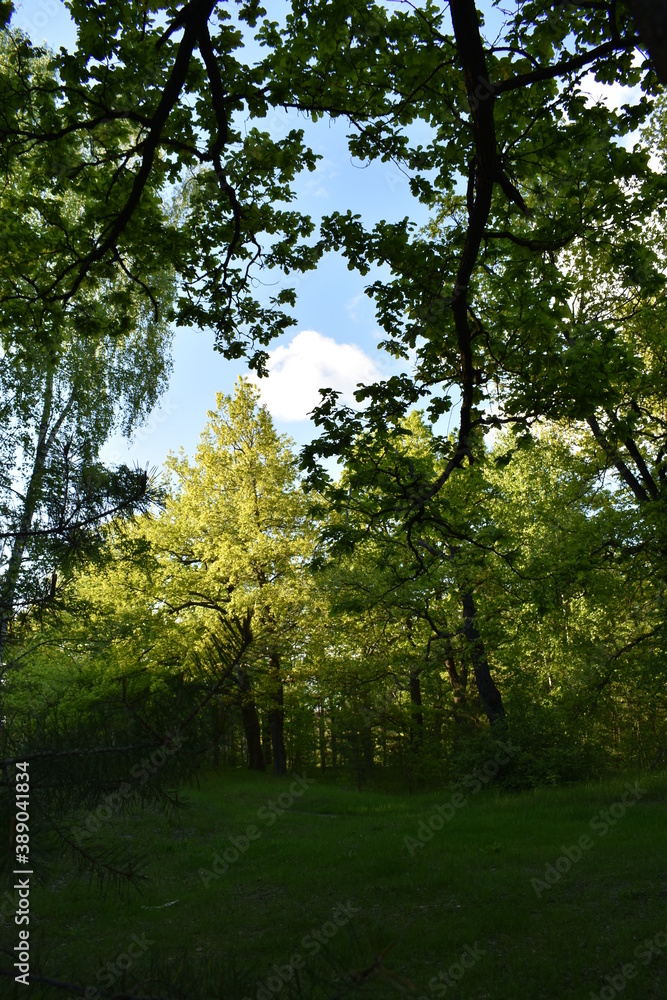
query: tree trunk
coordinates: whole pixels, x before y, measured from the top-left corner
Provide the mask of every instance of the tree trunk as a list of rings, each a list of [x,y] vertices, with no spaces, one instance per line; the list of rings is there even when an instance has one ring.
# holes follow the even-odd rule
[[[21,513],[17,533],[14,538],[0,593],[0,676],[2,672],[3,654],[8,628],[13,614],[15,597],[23,558],[30,530],[41,492],[41,486],[51,441],[48,433],[53,397],[53,375],[51,371],[47,374],[42,412],[39,426],[37,444],[33,466]]]
[[[420,678],[421,668],[411,670],[409,680],[410,688],[411,710],[410,739],[412,749],[417,754],[421,751],[423,743],[423,723],[422,698]]]
[[[440,671],[436,671],[434,677],[436,689],[434,705],[432,728],[433,730],[433,746],[438,749],[439,754],[442,749],[443,740],[442,736],[443,722],[443,686]]]
[[[485,653],[484,645],[476,625],[476,611],[472,592],[465,592],[462,598],[464,625],[464,633],[469,646],[477,686],[482,705],[492,726],[506,717],[500,693],[493,680]]]
[[[14,538],[6,571],[0,585],[0,678],[3,673],[2,667],[4,650],[9,624],[13,615],[17,587],[24,555],[36,510],[40,500],[44,473],[48,457],[60,428],[74,405],[74,393],[72,393],[53,426],[49,427],[52,416],[54,375],[53,369],[49,367],[45,377],[43,406],[37,433],[37,440],[31,475],[26,492],[17,532]],[[55,590],[55,572],[51,583]]]
[[[667,85],[667,6],[658,0],[630,0],[629,6],[639,34],[651,58],[656,73],[662,82]]]
[[[285,775],[287,771],[284,738],[284,691],[283,684],[280,674],[280,666],[277,654],[272,654],[270,658],[270,666],[274,689],[273,704],[269,713],[273,762],[273,774],[280,776]]]
[[[261,740],[261,731],[259,719],[255,703],[250,692],[250,684],[246,669],[239,670],[239,683],[242,701],[241,705],[242,719],[247,748],[248,766],[250,770],[265,772],[265,766]]]
[[[326,770],[327,763],[326,758],[326,725],[324,705],[320,701],[318,715],[318,736],[319,744],[320,766],[322,771]]]
[[[267,769],[272,763],[271,732],[271,724],[269,714],[263,713],[260,721],[262,749],[264,762]]]
[[[455,725],[459,726],[468,719],[467,689],[468,669],[466,665],[462,664],[460,670],[457,670],[454,651],[450,639],[445,640],[445,665],[451,685],[454,703],[454,711],[453,716]]]
[[[363,766],[364,773],[368,773],[372,770],[374,763],[374,748],[373,727],[377,720],[376,711],[365,695],[362,701],[354,711],[354,725],[360,765]]]
[[[265,766],[261,743],[259,719],[254,701],[249,701],[242,706],[242,717],[247,747],[248,765],[249,769],[262,772],[265,772]]]
[[[361,732],[361,745],[363,756],[364,770],[368,773],[372,772],[374,765],[374,746],[373,733],[371,725],[364,723]]]

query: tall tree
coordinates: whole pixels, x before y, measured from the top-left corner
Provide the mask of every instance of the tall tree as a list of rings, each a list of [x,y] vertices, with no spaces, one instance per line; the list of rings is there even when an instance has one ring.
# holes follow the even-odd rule
[[[619,384],[631,380],[635,369],[622,332],[607,322],[578,322],[571,313],[581,279],[577,267],[567,267],[566,255],[588,255],[587,276],[601,272],[646,299],[663,283],[662,266],[640,234],[646,218],[664,219],[664,184],[649,163],[648,149],[626,144],[626,135],[647,119],[658,82],[649,64],[634,61],[638,41],[626,4],[529,3],[513,13],[494,12],[492,32],[486,33],[481,6],[470,0],[451,2],[451,30],[441,4],[427,4],[406,18],[364,5],[343,21],[340,4],[297,5],[282,58],[291,59],[295,93],[319,109],[347,115],[358,129],[349,144],[360,159],[394,160],[410,178],[413,193],[436,213],[434,225],[422,232],[407,220],[396,224],[381,222],[368,232],[359,216],[337,211],[323,223],[326,247],[340,250],[363,275],[377,264],[388,265],[394,276],[369,285],[389,351],[397,357],[416,358],[412,373],[362,389],[357,399],[369,402],[363,416],[338,407],[335,395],[328,394],[319,410],[323,455],[346,447],[361,424],[379,429],[425,396],[433,419],[457,406],[459,428],[429,488],[413,501],[405,517],[414,519],[454,472],[483,456],[483,431],[506,421],[526,425],[543,413],[555,416],[554,400],[576,400],[582,418],[613,407]],[[601,83],[641,84],[646,94],[614,111],[586,97],[583,78],[589,74]],[[351,101],[337,77],[307,71],[314,50],[320,60],[346,67],[342,80],[354,79],[355,94]],[[608,358],[591,380],[588,359]]]
[[[463,698],[463,676],[456,668],[451,640],[460,633],[464,639],[464,658],[471,663],[483,709],[492,724],[503,719],[504,707],[485,652],[483,639],[478,628],[475,590],[480,586],[476,566],[481,552],[493,545],[495,529],[478,505],[488,491],[477,469],[464,478],[460,476],[438,491],[428,506],[403,529],[404,515],[429,493],[438,465],[452,441],[434,434],[419,412],[414,412],[391,428],[356,434],[343,480],[330,493],[337,514],[327,530],[345,546],[359,546],[378,576],[377,584],[372,588],[357,579],[356,587],[375,593],[394,594],[395,605],[405,624],[414,618],[427,623],[439,653],[449,663],[448,676],[458,697]],[[419,716],[419,667],[411,683],[415,704],[415,714]]]
[[[37,314],[66,308],[84,291],[110,281],[112,297],[129,283],[152,305],[156,319],[165,313],[155,280],[155,262],[176,272],[179,280],[178,321],[185,326],[211,327],[216,333],[216,347],[234,358],[249,350],[253,367],[262,368],[267,354],[262,347],[291,322],[282,308],[293,301],[293,291],[282,290],[268,300],[255,296],[251,279],[260,267],[289,271],[311,267],[318,252],[304,243],[313,226],[307,218],[285,206],[293,199],[291,180],[300,169],[314,169],[315,157],[302,143],[302,131],[292,130],[280,141],[254,125],[241,127],[240,119],[262,119],[270,103],[265,57],[254,64],[242,60],[243,32],[251,32],[264,12],[254,0],[229,9],[213,0],[198,0],[184,4],[113,4],[73,0],[68,5],[78,29],[76,51],[54,54],[34,47],[21,32],[3,32],[0,83],[0,154],[5,170],[17,162],[38,161],[51,178],[50,186],[38,185],[31,196],[33,210],[41,216],[44,233],[16,241],[25,214],[20,201],[7,206],[0,247],[8,268],[0,274],[0,303],[5,313],[28,304]],[[47,239],[53,252],[49,273],[34,277],[35,241]],[[48,189],[69,190],[80,208],[73,218],[54,205]],[[180,192],[180,213],[177,218],[161,209],[176,185]]]
[[[112,275],[99,275],[65,305],[56,301],[32,301],[34,289],[47,287],[72,250],[69,237],[83,225],[87,202],[81,188],[56,185],[57,164],[34,148],[17,157],[7,155],[0,204],[3,217],[3,265],[0,271],[0,295],[4,295],[0,336],[0,407],[4,418],[0,470],[0,664],[10,622],[16,611],[56,591],[58,572],[93,543],[99,524],[108,517],[145,509],[156,493],[145,470],[105,469],[99,461],[100,449],[116,425],[127,435],[148,415],[166,384],[170,366],[170,319],[174,292],[173,274],[166,263],[156,260],[144,266],[162,311],[159,318],[130,273],[129,259]],[[0,77],[13,95],[29,80],[34,89],[29,107],[18,110],[17,121],[27,123],[36,112],[55,113],[53,68],[46,57],[27,51],[25,63],[16,60],[22,42],[0,35]],[[59,151],[77,171],[83,145],[77,136],[64,136]]]
[[[182,615],[189,609],[200,609],[206,630],[223,642],[228,631],[245,636],[247,650],[234,675],[244,724],[250,768],[262,770],[264,766],[257,704],[268,713],[274,772],[285,773],[284,716],[284,657],[288,657],[303,609],[304,584],[298,575],[312,547],[306,503],[297,475],[297,461],[288,440],[276,432],[267,409],[258,405],[258,391],[249,381],[239,379],[233,397],[217,394],[217,410],[210,412],[193,464],[185,457],[172,457],[168,464],[175,482],[175,494],[168,502],[164,515],[151,524],[150,535],[163,561],[165,577],[161,599],[172,613]]]
[[[151,297],[145,247],[173,266],[181,281],[178,319],[215,329],[218,347],[233,358],[248,351],[251,364],[263,371],[268,342],[290,322],[281,308],[294,300],[288,288],[263,305],[252,293],[253,266],[299,271],[314,265],[323,249],[340,249],[363,274],[374,264],[388,265],[394,277],[370,285],[391,354],[405,357],[415,349],[414,373],[364,390],[371,426],[400,415],[426,395],[435,417],[459,401],[459,429],[428,492],[416,502],[419,510],[456,469],[482,455],[479,431],[501,421],[528,422],[551,408],[551,393],[581,400],[582,359],[617,342],[610,325],[573,322],[569,309],[577,288],[576,274],[564,268],[562,254],[586,250],[592,267],[647,294],[661,280],[659,264],[636,247],[638,229],[647,217],[664,217],[664,189],[643,148],[624,145],[625,137],[647,119],[659,82],[650,59],[637,63],[639,38],[632,15],[640,6],[614,0],[591,4],[535,0],[510,13],[495,5],[488,34],[482,5],[469,0],[387,8],[381,4],[294,0],[282,28],[253,0],[232,11],[213,0],[177,5],[113,5],[70,0],[79,38],[76,51],[46,58],[58,75],[46,90],[33,75],[27,39],[9,33],[6,47],[15,75],[4,79],[7,112],[0,126],[0,141],[7,163],[43,149],[82,196],[85,210],[75,224],[52,217],[47,229],[64,252],[48,281],[25,286],[20,294],[38,310],[70,302],[85,284],[123,270]],[[368,233],[359,219],[342,210],[325,219],[319,245],[305,245],[312,222],[279,206],[290,201],[295,172],[316,162],[296,130],[279,142],[251,127],[244,136],[236,125],[240,115],[261,119],[271,106],[349,119],[351,152],[363,159],[392,160],[409,175],[414,196],[433,208],[437,224],[424,234],[408,223],[381,223]],[[597,373],[595,393],[586,399],[586,419],[613,407],[616,381],[631,378],[631,360],[613,347],[614,364]],[[589,74],[601,83],[642,84],[645,96],[614,111],[586,99],[581,82]],[[325,450],[345,448],[348,416],[330,397],[320,411]],[[172,183],[182,184],[182,212],[177,224],[156,211],[160,193]],[[264,54],[253,63],[240,60],[241,43],[253,33]],[[14,271],[29,274],[27,254],[13,248]],[[71,136],[80,140],[76,157],[62,153]],[[10,310],[17,296],[9,289],[0,298]]]

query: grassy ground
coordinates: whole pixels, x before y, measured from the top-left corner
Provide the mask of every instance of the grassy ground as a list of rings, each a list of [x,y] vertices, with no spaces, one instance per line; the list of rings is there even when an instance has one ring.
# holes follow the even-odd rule
[[[288,779],[234,773],[212,776],[187,793],[188,807],[175,821],[150,813],[108,820],[95,837],[109,844],[128,845],[147,854],[147,880],[140,893],[102,895],[62,866],[53,868],[45,885],[31,887],[31,971],[92,987],[88,999],[136,989],[142,995],[182,995],[190,998],[218,996],[228,1000],[344,996],[353,984],[363,996],[455,997],[494,1000],[526,998],[657,998],[667,996],[667,874],[665,867],[665,777],[642,777],[634,794],[635,778],[506,795],[468,785],[452,800],[452,791],[407,795],[360,792],[319,777],[304,788]],[[41,997],[40,986],[13,987],[4,979],[0,994]],[[44,990],[50,996],[79,996],[77,991]]]

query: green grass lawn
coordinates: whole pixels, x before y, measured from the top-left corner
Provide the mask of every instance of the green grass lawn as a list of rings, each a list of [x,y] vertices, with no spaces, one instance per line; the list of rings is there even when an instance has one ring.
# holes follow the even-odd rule
[[[516,794],[463,790],[452,805],[452,790],[406,795],[358,791],[313,774],[314,782],[304,790],[283,779],[234,772],[209,776],[187,794],[187,808],[173,820],[148,812],[108,820],[95,839],[145,853],[147,878],[140,892],[102,894],[63,865],[51,868],[44,885],[33,884],[31,898],[31,971],[91,987],[87,997],[108,996],[134,990],[144,996],[222,997],[226,1000],[347,996],[353,986],[362,997],[447,997],[504,1000],[516,998],[667,997],[666,778],[654,776],[639,778],[640,799],[627,793],[624,779]],[[77,992],[30,984],[28,988],[3,980],[0,989],[7,996],[79,996]],[[281,795],[284,808],[279,815],[267,804]],[[5,924],[4,939],[15,937],[17,928]]]

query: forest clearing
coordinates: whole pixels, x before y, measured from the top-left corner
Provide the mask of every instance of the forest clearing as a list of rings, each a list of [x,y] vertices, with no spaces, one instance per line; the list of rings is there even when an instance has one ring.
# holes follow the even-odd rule
[[[32,0],[0,3],[0,847],[0,994],[52,1000],[337,1000],[346,996],[632,1000],[665,996],[665,873],[667,501],[667,5],[637,0]]]

